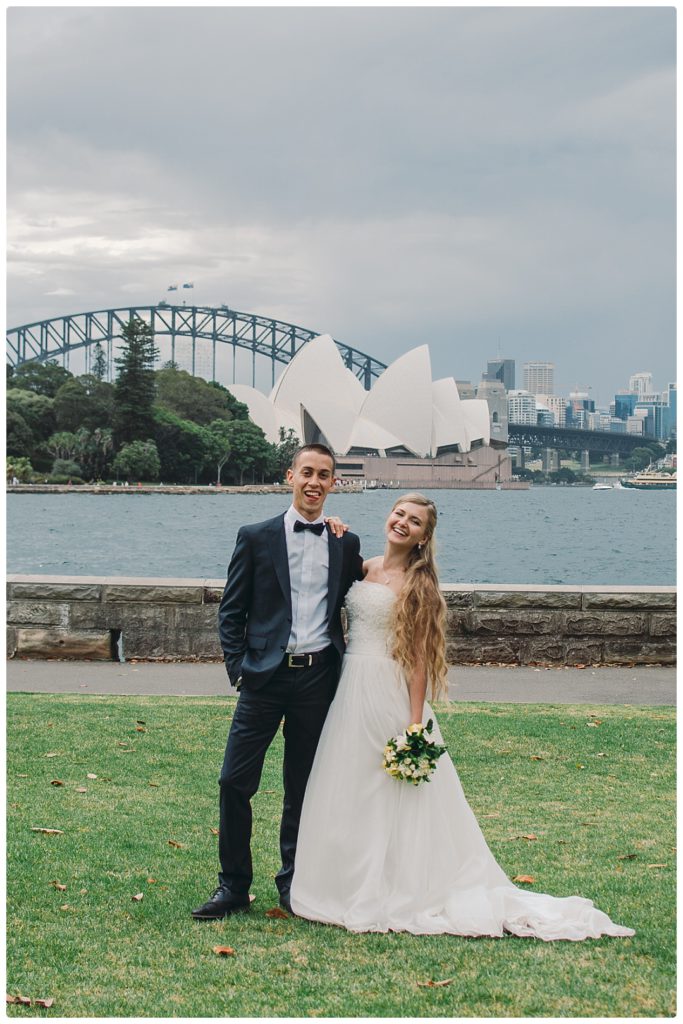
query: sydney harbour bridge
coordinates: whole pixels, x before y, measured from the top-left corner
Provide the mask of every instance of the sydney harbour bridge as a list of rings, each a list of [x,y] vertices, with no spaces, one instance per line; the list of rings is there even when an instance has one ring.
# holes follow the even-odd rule
[[[41,362],[60,360],[67,369],[71,354],[83,349],[86,374],[90,370],[96,345],[100,346],[105,356],[108,378],[112,378],[115,352],[123,327],[135,317],[149,325],[155,338],[164,336],[170,339],[171,361],[175,362],[176,339],[186,339],[191,346],[191,374],[196,372],[198,346],[210,345],[212,379],[216,379],[216,357],[219,346],[231,346],[233,382],[236,378],[236,356],[238,348],[251,354],[251,385],[256,386],[256,359],[271,361],[271,383],[275,384],[277,364],[287,364],[306,343],[321,333],[262,315],[234,310],[227,306],[211,307],[176,305],[163,302],[156,305],[136,305],[64,315],[8,329],[6,356],[8,364],[15,368],[30,360]],[[605,455],[629,455],[644,439],[635,435],[608,432],[525,425],[510,423],[508,444],[559,450],[573,450]],[[358,378],[368,391],[387,364],[342,342],[335,341],[344,363]]]

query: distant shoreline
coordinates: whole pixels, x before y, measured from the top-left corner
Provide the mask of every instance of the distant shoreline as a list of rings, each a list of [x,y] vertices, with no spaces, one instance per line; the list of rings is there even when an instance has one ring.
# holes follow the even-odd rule
[[[28,484],[6,485],[7,494],[94,494],[103,495],[140,494],[203,495],[240,494],[249,495],[290,493],[291,489],[287,483],[279,484],[267,484],[229,485],[219,487],[203,485],[131,485],[127,486],[76,484],[72,485],[58,484]],[[447,487],[425,484],[419,489],[460,490],[529,490],[529,481],[502,481],[497,488],[494,484],[474,485],[470,482],[461,486],[451,484]],[[376,487],[363,488],[359,483],[350,482],[343,486],[336,487],[332,493],[337,494],[357,494],[365,491],[408,490],[410,485],[380,485]]]

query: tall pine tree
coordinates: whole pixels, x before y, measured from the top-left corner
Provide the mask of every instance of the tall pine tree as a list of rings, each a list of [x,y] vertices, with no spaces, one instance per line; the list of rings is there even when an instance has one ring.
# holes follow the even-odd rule
[[[98,339],[94,347],[94,356],[91,371],[92,375],[99,381],[103,381],[107,374],[107,361],[101,344]]]
[[[114,443],[117,450],[124,444],[137,440],[145,441],[154,437],[154,422],[152,408],[155,396],[154,362],[158,355],[151,329],[141,318],[133,317],[124,327],[121,334],[123,341],[119,356],[115,360],[117,375],[115,384],[113,421]]]

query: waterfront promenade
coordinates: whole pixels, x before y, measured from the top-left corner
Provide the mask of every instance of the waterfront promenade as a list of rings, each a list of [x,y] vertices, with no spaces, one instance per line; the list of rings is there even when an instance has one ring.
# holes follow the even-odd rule
[[[566,704],[583,704],[676,705],[676,673],[673,667],[536,668],[530,667],[458,666],[449,670],[449,699],[455,701]],[[11,660],[7,664],[7,692],[66,693],[124,695],[237,696],[230,686],[222,663],[101,662]]]

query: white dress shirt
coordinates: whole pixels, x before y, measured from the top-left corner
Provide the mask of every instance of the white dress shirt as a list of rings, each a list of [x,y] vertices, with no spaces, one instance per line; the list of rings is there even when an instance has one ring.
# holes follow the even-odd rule
[[[330,645],[327,622],[328,616],[328,577],[329,561],[327,528],[319,536],[309,530],[294,532],[294,524],[297,519],[308,523],[291,505],[285,514],[284,521],[290,576],[292,613],[292,627],[286,651],[293,653],[308,653],[321,650]],[[322,514],[314,523],[325,522]]]

